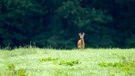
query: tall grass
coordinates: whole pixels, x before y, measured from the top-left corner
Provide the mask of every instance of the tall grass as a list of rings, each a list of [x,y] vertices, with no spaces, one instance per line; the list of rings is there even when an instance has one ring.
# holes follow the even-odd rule
[[[103,48],[97,49],[90,49],[76,50],[78,49],[70,50],[65,50],[47,49],[43,49],[34,47],[31,47],[27,48],[17,48],[11,51],[5,49],[1,49],[0,52],[0,76],[84,76],[82,75],[87,76],[134,76],[135,74],[134,69],[135,71],[135,49],[101,49]]]

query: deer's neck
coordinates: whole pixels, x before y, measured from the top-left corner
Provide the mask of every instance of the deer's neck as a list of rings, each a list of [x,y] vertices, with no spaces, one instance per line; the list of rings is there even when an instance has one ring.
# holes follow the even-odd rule
[[[85,47],[85,43],[83,38],[79,39],[81,40],[82,47],[84,48]]]

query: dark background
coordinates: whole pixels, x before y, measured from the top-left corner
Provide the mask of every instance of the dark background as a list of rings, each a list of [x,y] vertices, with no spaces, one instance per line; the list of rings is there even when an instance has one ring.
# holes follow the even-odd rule
[[[81,32],[85,32],[85,39],[86,47],[89,48],[134,48],[135,46],[135,0],[0,0],[0,44],[1,48],[6,47],[12,47],[12,48],[21,46],[25,46],[30,45],[42,48],[45,47],[45,48],[49,47],[59,49],[69,49],[76,48],[77,45],[76,45],[79,38],[78,33]]]

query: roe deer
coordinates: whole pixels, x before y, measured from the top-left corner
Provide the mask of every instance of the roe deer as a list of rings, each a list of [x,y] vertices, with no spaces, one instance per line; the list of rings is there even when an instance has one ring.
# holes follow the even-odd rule
[[[77,44],[78,45],[78,49],[83,49],[85,46],[84,37],[85,33],[83,31],[82,35],[81,33],[79,33],[80,41],[79,39]]]

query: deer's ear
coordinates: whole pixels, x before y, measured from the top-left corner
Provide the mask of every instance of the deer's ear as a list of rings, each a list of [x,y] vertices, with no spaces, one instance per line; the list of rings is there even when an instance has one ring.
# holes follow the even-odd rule
[[[81,34],[82,33],[78,33],[79,37]]]

